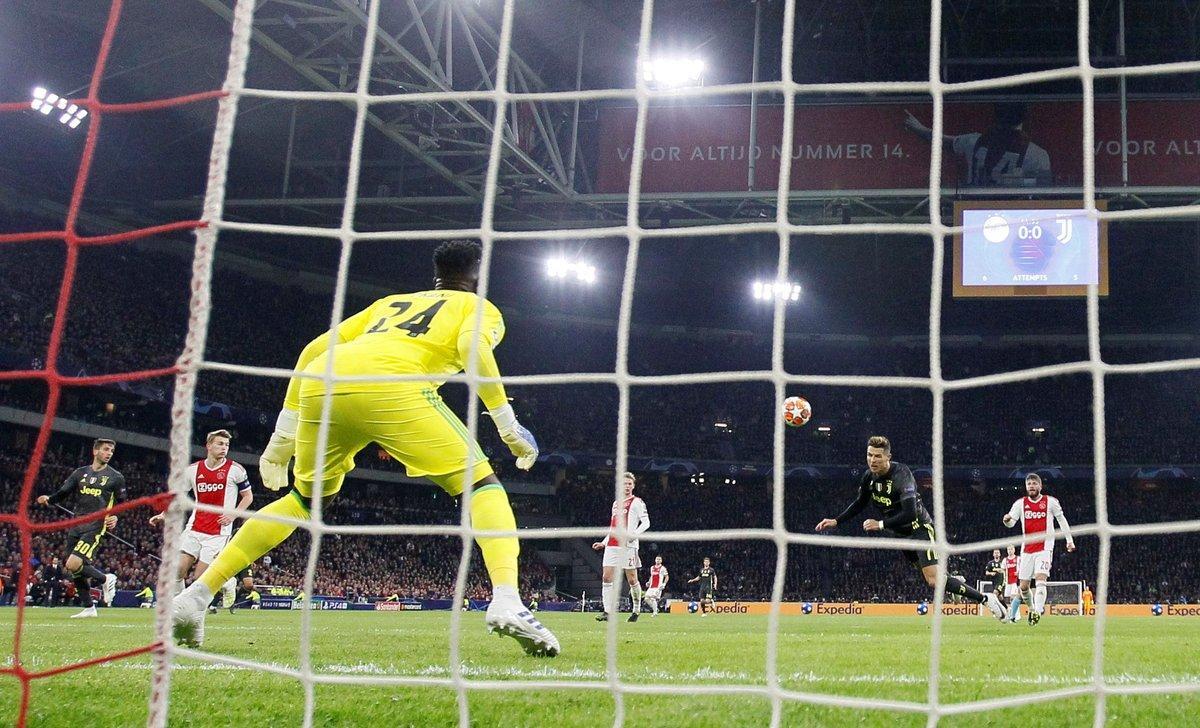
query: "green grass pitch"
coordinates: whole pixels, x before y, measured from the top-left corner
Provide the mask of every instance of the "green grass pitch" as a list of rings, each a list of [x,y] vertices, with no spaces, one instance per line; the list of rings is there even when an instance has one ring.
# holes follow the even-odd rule
[[[784,688],[886,700],[926,701],[928,692],[930,625],[929,618],[835,617],[782,617],[777,668]],[[970,701],[1088,684],[1092,677],[1092,620],[1049,616],[1039,626],[1005,625],[981,618],[949,617],[944,622],[941,702]],[[634,684],[766,684],[766,617],[646,614],[637,624],[618,623],[618,664],[622,680]],[[314,612],[311,661],[315,670],[342,675],[448,677],[450,613]],[[300,682],[281,675],[184,659],[172,675],[170,726],[300,725],[305,697]],[[514,642],[485,634],[482,612],[463,614],[462,665],[466,677],[484,680],[605,681],[605,627],[588,614],[542,613],[563,644],[563,654],[554,660],[525,657]],[[30,726],[137,726],[145,723],[151,661],[144,655],[34,682],[28,720]],[[1147,617],[1109,620],[1105,666],[1109,681],[1123,685],[1200,682],[1200,620]],[[99,620],[70,620],[71,609],[28,609],[22,650],[26,669],[40,670],[136,647],[150,642],[152,614],[147,610],[103,610]],[[315,725],[440,726],[458,723],[455,691],[446,687],[317,685]],[[547,689],[532,691],[469,690],[472,726],[603,726],[612,724],[616,702],[603,690]],[[623,699],[627,725],[762,726],[770,721],[770,702],[761,696],[628,695]],[[299,612],[242,612],[209,616],[205,650],[295,668],[299,666]],[[1110,726],[1200,726],[1200,692],[1109,697],[1106,709]],[[1093,699],[1088,696],[942,719],[943,726],[1018,725],[1023,727],[1092,725]],[[925,715],[827,707],[787,702],[782,724],[792,726],[924,726]],[[15,722],[19,700],[18,681],[0,676],[0,725]],[[0,633],[11,634],[16,610],[0,609]]]

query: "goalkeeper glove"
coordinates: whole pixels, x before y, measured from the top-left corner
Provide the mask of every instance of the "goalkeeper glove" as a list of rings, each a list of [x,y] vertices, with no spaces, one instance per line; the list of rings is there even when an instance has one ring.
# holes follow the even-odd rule
[[[260,457],[259,466],[260,473],[264,486],[274,491],[286,488],[288,484],[288,464],[295,452],[298,412],[285,407],[280,412],[277,418],[275,429],[266,447]]]
[[[538,456],[538,445],[532,433],[518,422],[512,407],[508,403],[503,406],[489,411],[501,438],[516,458],[516,464],[519,469],[528,470],[532,467]]]

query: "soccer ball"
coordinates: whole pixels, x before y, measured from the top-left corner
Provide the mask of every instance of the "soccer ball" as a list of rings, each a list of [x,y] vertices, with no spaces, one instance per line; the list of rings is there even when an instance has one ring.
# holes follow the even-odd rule
[[[809,602],[805,602],[802,606],[802,610],[803,614],[811,614],[813,610],[813,604]]]
[[[698,603],[695,601],[691,601],[688,605],[688,609],[689,613],[694,613],[698,611],[699,607]]]
[[[1154,616],[1161,616],[1163,612],[1163,608],[1161,604],[1157,603],[1151,606],[1151,611]]]
[[[917,613],[923,616],[927,614],[929,610],[928,604],[925,602],[920,602],[917,607]]]
[[[792,396],[784,400],[783,405],[783,418],[786,425],[793,427],[799,427],[804,425],[811,419],[812,413],[812,409],[810,403],[804,398],[797,396]]]

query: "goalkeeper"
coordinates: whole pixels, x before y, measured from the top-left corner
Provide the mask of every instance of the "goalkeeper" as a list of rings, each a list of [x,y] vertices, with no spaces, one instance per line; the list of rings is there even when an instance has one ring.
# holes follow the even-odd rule
[[[498,379],[499,371],[492,351],[505,335],[502,314],[493,304],[476,296],[481,256],[479,244],[459,239],[442,244],[434,253],[434,290],[387,296],[337,325],[334,349],[327,331],[306,345],[294,368],[308,376],[292,378],[273,434],[259,462],[263,484],[276,491],[288,487],[288,463],[295,455],[294,482],[289,493],[258,512],[298,520],[309,520],[311,495],[318,486],[327,501],[338,493],[357,453],[373,441],[405,466],[410,477],[427,477],[452,496],[459,496],[468,477],[473,485],[471,524],[477,530],[516,530],[515,521],[506,492],[479,446],[438,395],[439,381],[333,381],[326,445],[318,448],[318,435],[326,389],[322,378],[332,356],[334,376],[426,375],[438,378],[464,370],[474,345],[478,350],[478,375]],[[203,643],[204,608],[224,582],[286,539],[296,529],[294,524],[255,518],[248,520],[200,578],[174,600],[173,611],[176,638],[189,646]],[[477,538],[494,591],[485,619],[488,630],[516,638],[528,654],[556,656],[560,648],[556,637],[528,612],[517,594],[519,539],[509,536]],[[518,423],[501,382],[486,382],[478,385],[478,392],[502,438],[525,471],[533,465],[539,452],[534,436]],[[316,482],[319,461],[324,463],[320,483]]]

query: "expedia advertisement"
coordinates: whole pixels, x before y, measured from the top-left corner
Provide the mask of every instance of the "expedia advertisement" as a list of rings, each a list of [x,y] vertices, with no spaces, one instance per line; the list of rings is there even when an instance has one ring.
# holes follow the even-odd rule
[[[932,602],[903,603],[782,602],[779,606],[780,614],[790,616],[928,616],[932,611]],[[1108,617],[1200,617],[1200,604],[1181,605],[1163,604],[1111,604],[1106,609]],[[770,613],[771,602],[735,602],[716,602],[713,611],[717,614],[750,615],[766,615]],[[992,617],[976,603],[949,603],[943,605],[943,614],[949,616]],[[1080,607],[1075,604],[1048,604],[1046,614],[1055,616],[1096,616],[1095,606],[1085,608],[1082,615]],[[692,611],[689,600],[671,600],[670,613],[699,615],[699,610]]]

